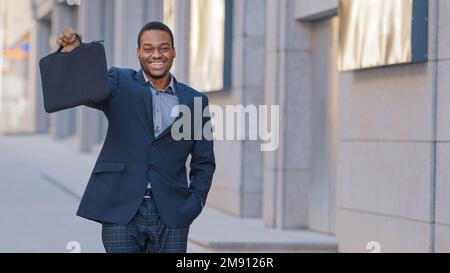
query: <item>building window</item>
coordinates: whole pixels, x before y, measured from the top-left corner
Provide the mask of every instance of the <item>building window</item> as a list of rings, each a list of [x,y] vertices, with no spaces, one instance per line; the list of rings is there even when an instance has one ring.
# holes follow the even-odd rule
[[[231,68],[230,70],[231,56],[231,20],[232,0],[191,0],[190,13],[190,32],[189,77],[190,85],[199,90],[205,92],[218,91],[230,88]]]
[[[339,50],[338,65],[340,71],[346,71],[401,64],[421,62],[426,62],[428,58],[428,1],[420,0],[383,0],[371,1],[349,0],[340,0],[339,5]]]

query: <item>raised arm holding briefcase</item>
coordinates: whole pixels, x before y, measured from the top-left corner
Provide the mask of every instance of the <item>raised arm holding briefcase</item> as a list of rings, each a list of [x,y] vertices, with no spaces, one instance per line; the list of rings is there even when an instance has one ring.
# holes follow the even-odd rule
[[[106,56],[104,47],[100,42],[82,43],[80,36],[75,33],[70,29],[66,29],[59,39],[58,43],[60,46],[57,51],[41,59],[39,64],[40,68],[44,102],[44,107],[47,113],[55,112],[69,108],[98,102],[107,98],[109,94],[108,85],[108,77]]]

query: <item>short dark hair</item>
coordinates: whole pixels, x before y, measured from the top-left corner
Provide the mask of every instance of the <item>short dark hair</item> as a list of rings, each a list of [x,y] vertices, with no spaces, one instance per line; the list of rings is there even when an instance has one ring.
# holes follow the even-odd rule
[[[138,48],[140,48],[141,38],[144,32],[151,30],[160,30],[168,33],[169,34],[171,39],[172,47],[174,47],[174,38],[173,34],[171,30],[168,26],[161,22],[155,21],[147,23],[143,26],[139,33],[137,41],[138,45]]]

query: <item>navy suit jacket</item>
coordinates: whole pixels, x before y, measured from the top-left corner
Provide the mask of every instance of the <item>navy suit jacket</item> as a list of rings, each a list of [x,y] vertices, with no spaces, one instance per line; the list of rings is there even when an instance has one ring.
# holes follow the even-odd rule
[[[155,139],[153,125],[152,96],[144,79],[142,70],[137,72],[131,69],[111,68],[109,72],[109,83],[110,95],[106,100],[86,106],[103,111],[108,120],[108,129],[105,141],[89,180],[76,215],[95,221],[122,224],[128,223],[133,218],[141,204],[150,180],[152,188],[154,201],[162,221],[171,228],[188,228],[202,210],[207,199],[215,169],[213,141],[203,138],[199,140],[174,140],[171,134],[171,126]],[[208,96],[174,80],[180,105],[187,105],[191,110],[191,123],[194,124],[194,97],[201,97],[203,109],[208,105]],[[189,182],[187,178],[186,161],[191,154]],[[199,124],[203,125],[209,121],[209,117],[200,117]]]

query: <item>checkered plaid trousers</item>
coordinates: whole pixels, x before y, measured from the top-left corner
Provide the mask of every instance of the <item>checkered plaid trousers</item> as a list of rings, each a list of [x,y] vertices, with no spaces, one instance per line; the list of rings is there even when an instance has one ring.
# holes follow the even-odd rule
[[[170,253],[185,253],[187,249],[187,244],[189,228],[183,228],[177,229],[168,227],[161,221],[152,198],[145,198],[142,203],[135,217],[127,224],[123,224],[102,223],[102,238],[103,244],[107,253],[147,253],[151,252]]]

